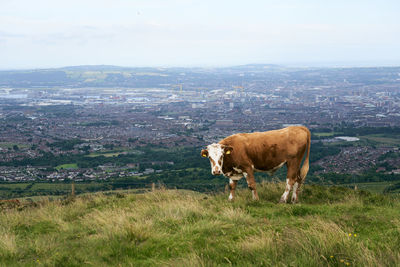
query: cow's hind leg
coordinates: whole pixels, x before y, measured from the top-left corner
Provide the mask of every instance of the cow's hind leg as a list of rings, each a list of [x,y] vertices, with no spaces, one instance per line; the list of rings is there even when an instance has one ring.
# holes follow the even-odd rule
[[[294,162],[288,162],[287,165],[287,174],[286,187],[284,193],[283,193],[279,202],[282,203],[286,203],[291,189],[295,186],[298,174],[298,168],[299,164],[297,162],[293,161]],[[297,183],[296,188],[293,192],[297,191],[298,185]]]
[[[293,180],[288,178],[286,181],[286,185],[285,190],[281,197],[279,202],[282,203],[286,203],[288,198],[288,196],[293,185],[294,185],[294,181]]]
[[[293,187],[293,191],[292,195],[291,202],[294,204],[298,202],[298,196],[300,189],[300,188],[302,184],[298,179],[294,184]]]

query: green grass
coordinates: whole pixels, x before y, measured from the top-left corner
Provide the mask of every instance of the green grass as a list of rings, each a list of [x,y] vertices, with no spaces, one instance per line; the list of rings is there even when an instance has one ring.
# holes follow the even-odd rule
[[[56,195],[61,195],[63,196],[71,192],[71,183],[9,183],[0,184],[0,199],[17,198],[25,197],[32,198],[36,195],[41,196],[48,195],[52,195],[53,198]],[[89,183],[75,183],[75,189],[77,193],[98,191],[103,190],[106,188],[103,183],[94,182]]]
[[[356,185],[358,190],[364,190],[373,193],[377,193],[379,194],[384,193],[384,189],[387,187],[396,183],[395,181],[386,181],[382,182],[370,182],[358,183],[338,184],[338,186],[342,186],[350,188],[354,188],[355,184]]]
[[[6,149],[11,148],[13,148],[15,144],[16,146],[17,144],[18,148],[23,149],[21,148],[26,148],[29,146],[25,144],[14,143],[2,142],[0,142],[0,148]]]
[[[344,134],[341,132],[313,132],[314,135],[320,137],[329,137],[340,134]]]
[[[388,181],[386,182],[379,182],[361,183],[357,183],[357,188],[360,190],[364,190],[369,191],[375,193],[383,193],[384,189],[388,186],[393,184],[396,182]]]
[[[400,260],[400,202],[398,197],[380,195],[338,187],[304,186],[299,204],[277,204],[285,185],[271,183],[258,185],[260,201],[253,202],[249,190],[238,190],[236,202],[228,202],[226,193],[211,195],[181,190],[163,190],[142,194],[128,194],[120,192],[111,195],[99,194],[90,194],[71,199],[50,201],[46,200],[29,204],[20,204],[15,207],[3,207],[0,217],[0,266],[7,266],[160,266],[253,266],[347,266],[396,266]]]
[[[101,156],[108,157],[115,157],[121,154],[123,154],[123,152],[115,152],[111,153],[92,153],[86,156],[89,157],[97,157]]]
[[[76,163],[72,163],[68,164],[65,164],[59,165],[56,167],[54,167],[58,170],[63,169],[78,169],[78,167]]]
[[[367,139],[365,140],[371,141],[387,146],[387,145],[392,146],[400,146],[400,137],[398,136],[393,135],[377,134],[370,134],[372,135],[361,136],[360,139]]]

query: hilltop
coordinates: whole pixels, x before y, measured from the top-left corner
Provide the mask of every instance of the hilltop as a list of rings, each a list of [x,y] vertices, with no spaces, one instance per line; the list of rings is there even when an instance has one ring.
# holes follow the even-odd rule
[[[83,265],[96,266],[182,266],[227,265],[246,266],[250,265],[273,266],[393,266],[400,262],[399,242],[400,238],[400,203],[398,197],[380,195],[338,187],[304,186],[299,205],[280,205],[276,203],[283,190],[283,184],[259,184],[260,202],[252,202],[248,190],[238,190],[237,200],[232,203],[227,201],[227,195],[222,193],[210,195],[184,190],[159,190],[142,194],[129,194],[125,192],[102,193],[82,195],[77,198],[51,201],[45,199],[30,205],[22,203],[13,208],[4,206],[0,219],[0,266],[79,266]]]
[[[267,64],[249,64],[247,65],[219,67],[127,67],[108,65],[93,65],[69,66],[60,68],[13,70],[0,70],[0,86],[15,88],[39,88],[69,87],[85,88],[98,87],[145,88],[169,88],[176,84],[183,84],[184,88],[197,90],[201,88],[209,90],[221,89],[221,85],[226,88],[240,84],[247,88],[254,87],[261,80],[265,80],[277,86],[281,85],[288,86],[288,81],[292,81],[297,88],[300,82],[308,86],[323,85],[341,84],[344,80],[356,83],[356,86],[375,84],[395,84],[400,67],[369,67],[363,68],[359,67],[345,68],[295,67]],[[325,79],[317,78],[321,76]]]

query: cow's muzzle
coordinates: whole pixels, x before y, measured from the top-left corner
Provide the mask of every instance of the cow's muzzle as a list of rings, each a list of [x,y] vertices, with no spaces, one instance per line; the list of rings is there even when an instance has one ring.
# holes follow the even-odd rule
[[[212,172],[213,175],[218,175],[222,174],[221,169],[217,167],[213,169]]]

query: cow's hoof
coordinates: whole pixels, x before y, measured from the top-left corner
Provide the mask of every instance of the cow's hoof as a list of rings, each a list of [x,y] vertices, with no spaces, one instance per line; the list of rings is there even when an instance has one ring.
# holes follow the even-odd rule
[[[286,204],[286,201],[283,199],[279,199],[281,200],[277,203],[282,204]]]

